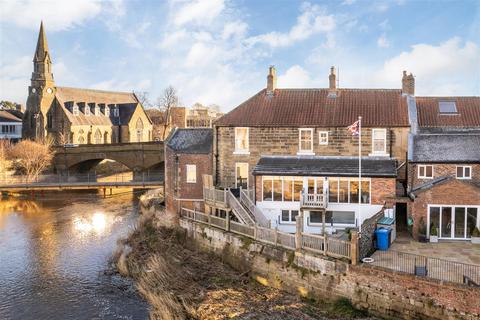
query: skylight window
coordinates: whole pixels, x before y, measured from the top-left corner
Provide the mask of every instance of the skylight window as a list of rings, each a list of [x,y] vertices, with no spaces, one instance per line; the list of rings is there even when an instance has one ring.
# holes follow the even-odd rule
[[[457,110],[456,105],[454,101],[440,101],[439,104],[439,112],[442,114],[452,114],[457,113]]]

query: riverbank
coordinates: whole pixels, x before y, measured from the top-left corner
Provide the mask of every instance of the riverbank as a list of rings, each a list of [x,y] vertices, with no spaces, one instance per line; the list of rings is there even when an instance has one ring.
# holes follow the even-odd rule
[[[243,319],[326,319],[367,318],[366,314],[353,308],[348,300],[342,299],[332,303],[319,304],[273,288],[264,286],[251,279],[248,272],[240,273],[222,261],[219,257],[206,253],[197,251],[193,246],[189,246],[185,231],[181,228],[167,228],[161,224],[162,213],[157,210],[157,212],[146,211],[139,219],[137,226],[120,245],[119,249],[114,257],[119,271],[122,275],[133,278],[140,293],[151,306],[150,315],[152,319],[224,319],[228,318]]]

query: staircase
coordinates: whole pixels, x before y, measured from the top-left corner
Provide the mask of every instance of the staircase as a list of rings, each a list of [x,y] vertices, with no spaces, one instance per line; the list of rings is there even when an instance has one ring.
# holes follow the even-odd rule
[[[249,197],[248,192],[247,190],[241,189],[240,192],[240,202],[243,206],[253,218],[259,226],[266,227],[270,228],[270,221],[266,218],[261,210],[254,204],[253,200]]]
[[[239,220],[239,221],[243,223],[251,226],[255,225],[255,219],[253,215],[249,212],[248,212],[234,195],[231,190],[228,190],[227,195],[227,199],[228,203],[234,214]]]

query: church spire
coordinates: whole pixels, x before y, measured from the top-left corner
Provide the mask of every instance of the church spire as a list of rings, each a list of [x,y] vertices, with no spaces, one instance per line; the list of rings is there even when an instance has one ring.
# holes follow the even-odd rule
[[[35,55],[34,57],[34,61],[37,62],[43,62],[48,55],[49,57],[49,51],[46,36],[43,25],[43,21],[42,20],[40,27],[39,35],[38,37]]]
[[[46,35],[44,30],[43,21],[41,21],[40,28],[36,48],[33,61],[34,66],[34,70],[32,74],[32,87],[40,87],[53,86],[53,76],[51,68],[52,63],[50,57],[47,41]]]

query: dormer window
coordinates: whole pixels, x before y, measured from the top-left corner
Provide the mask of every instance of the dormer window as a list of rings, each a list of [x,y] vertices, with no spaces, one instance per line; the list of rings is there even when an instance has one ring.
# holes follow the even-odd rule
[[[78,116],[79,114],[79,109],[78,105],[74,105],[72,111],[72,112],[74,116]]]
[[[115,106],[113,110],[113,113],[114,117],[119,117],[119,110],[118,106]]]
[[[110,116],[110,108],[107,106],[105,106],[104,113],[105,116],[108,117]]]
[[[454,114],[458,113],[455,102],[453,101],[440,101],[439,104],[439,113],[442,114]]]
[[[101,108],[97,105],[94,110],[95,110],[95,116],[100,116],[101,114],[100,109]]]

